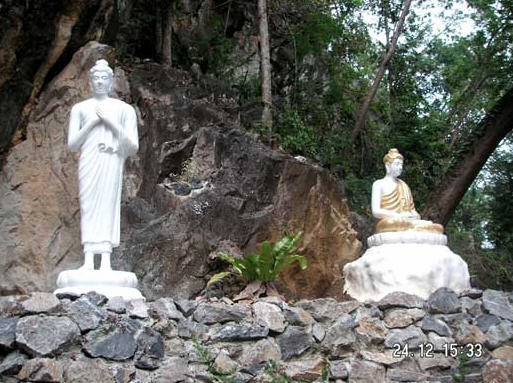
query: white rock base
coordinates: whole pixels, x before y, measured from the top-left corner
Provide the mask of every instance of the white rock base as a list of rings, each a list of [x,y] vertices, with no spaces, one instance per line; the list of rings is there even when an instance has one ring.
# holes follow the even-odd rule
[[[416,295],[424,299],[428,298],[431,293],[441,287],[447,287],[458,293],[470,288],[470,283],[467,263],[460,256],[454,253],[446,246],[441,244],[446,240],[445,235],[439,234],[432,234],[426,235],[427,243],[419,243],[419,233],[404,232],[402,236],[398,236],[399,233],[383,233],[370,237],[368,242],[371,247],[357,260],[345,265],[344,270],[345,283],[344,290],[352,297],[360,301],[372,300],[378,301],[391,292],[398,291]],[[441,238],[433,238],[437,235]]]
[[[84,270],[67,270],[60,273],[57,280],[57,285],[58,289],[54,291],[54,294],[66,293],[79,294],[84,294],[93,291],[104,295],[108,298],[119,296],[127,301],[145,299],[141,293],[137,288],[137,278],[135,274],[131,272],[118,271]]]

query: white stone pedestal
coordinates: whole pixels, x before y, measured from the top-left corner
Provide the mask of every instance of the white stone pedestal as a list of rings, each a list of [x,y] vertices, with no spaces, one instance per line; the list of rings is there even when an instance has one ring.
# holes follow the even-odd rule
[[[120,296],[127,301],[145,299],[137,288],[137,278],[135,274],[131,272],[118,271],[84,270],[67,270],[60,273],[57,280],[57,285],[58,289],[54,291],[54,294],[65,293],[84,294],[90,291],[95,291],[109,298]]]
[[[369,249],[359,259],[344,266],[344,274],[345,282],[344,291],[354,298],[360,301],[372,300],[377,302],[386,295],[395,291],[401,291],[427,299],[430,294],[441,287],[447,287],[458,293],[470,288],[469,274],[467,265],[460,256],[454,253],[446,246],[447,240],[446,235],[424,232],[406,231],[375,234],[368,238]]]

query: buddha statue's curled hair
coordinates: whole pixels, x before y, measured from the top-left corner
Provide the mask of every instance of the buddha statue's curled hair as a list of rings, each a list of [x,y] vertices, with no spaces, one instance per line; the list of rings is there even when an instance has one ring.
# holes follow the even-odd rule
[[[89,70],[89,76],[92,76],[94,73],[99,72],[103,72],[108,73],[109,77],[113,77],[113,71],[109,66],[108,62],[103,59],[101,59],[96,61],[95,65]]]
[[[391,163],[396,159],[398,159],[403,160],[404,158],[395,147],[389,150],[389,151],[383,158],[383,162],[384,164]]]

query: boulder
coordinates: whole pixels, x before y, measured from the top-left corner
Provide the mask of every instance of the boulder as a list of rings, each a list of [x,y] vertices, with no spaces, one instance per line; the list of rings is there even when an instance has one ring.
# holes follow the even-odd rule
[[[83,359],[85,360],[74,361],[70,361],[64,369],[64,382],[69,383],[88,383],[92,382],[113,383],[117,383],[109,369],[99,360],[91,360]]]
[[[384,320],[385,325],[389,328],[402,328],[407,327],[423,317],[424,317],[426,311],[416,308],[411,309],[391,309],[387,310],[385,315]]]
[[[431,316],[427,316],[423,318],[420,324],[421,329],[425,332],[432,331],[436,333],[441,336],[447,337],[451,336],[451,331],[448,325],[442,321]]]
[[[509,320],[513,322],[513,305],[510,304],[508,297],[505,293],[501,291],[491,290],[484,290],[482,298],[482,305],[485,311],[500,318]]]
[[[178,336],[185,338],[191,338],[195,337],[200,338],[204,336],[208,333],[209,329],[206,325],[186,319],[180,321],[178,325]]]
[[[250,366],[257,365],[263,362],[267,363],[269,360],[280,361],[282,358],[280,348],[274,339],[270,338],[265,338],[254,343],[250,344],[244,346],[241,356],[238,360],[240,365],[245,366]]]
[[[422,371],[415,361],[412,357],[406,357],[399,363],[388,369],[386,373],[386,377],[389,381],[400,382],[412,382],[427,381],[429,378],[429,373]],[[452,382],[452,378],[450,381]]]
[[[418,296],[410,294],[403,292],[394,292],[387,295],[380,300],[377,304],[378,307],[383,310],[394,307],[415,308],[423,309],[424,305],[424,300]]]
[[[335,379],[347,379],[348,375],[348,373],[347,362],[343,360],[333,360],[329,362],[329,368],[330,378]]]
[[[435,353],[430,357],[424,357],[418,356],[417,360],[422,371],[436,369],[445,369],[456,368],[459,364],[458,360],[452,357],[448,357],[442,353]]]
[[[505,320],[503,320],[497,324],[490,327],[486,333],[486,338],[488,342],[489,347],[493,349],[503,344],[513,338],[513,323]]]
[[[182,381],[186,379],[188,372],[188,367],[186,358],[176,357],[171,357],[165,359],[162,363],[162,367],[158,369],[152,377],[152,382],[157,383],[174,383]]]
[[[90,291],[85,294],[84,293],[84,298],[88,300],[94,305],[99,306],[103,306],[106,302],[107,304],[108,299],[106,296],[95,291]]]
[[[148,313],[148,307],[144,301],[145,300],[138,299],[137,300],[133,300],[127,303],[127,312],[128,314],[131,318],[144,319],[148,318],[149,314]]]
[[[424,344],[427,342],[427,338],[425,334],[417,327],[412,325],[404,329],[396,329],[390,330],[386,337],[385,342],[385,346],[388,348],[392,348],[396,345],[401,345],[401,347],[407,344],[409,349],[412,350],[418,348],[420,344]]]
[[[106,308],[109,311],[111,311],[118,314],[122,314],[126,312],[126,303],[122,297],[120,296],[116,296],[118,297],[113,297],[108,300]]]
[[[290,362],[284,364],[283,368],[285,375],[291,379],[298,381],[307,382],[312,382],[322,377],[323,370],[325,363],[322,358],[319,357],[314,359],[309,359]]]
[[[101,357],[112,360],[120,361],[128,359],[134,356],[137,347],[137,343],[135,337],[139,326],[133,321],[125,320],[88,332],[85,337],[83,347],[85,353],[92,357]]]
[[[380,319],[376,318],[371,318],[365,317],[359,321],[359,326],[355,330],[358,338],[365,344],[379,344],[383,342],[388,332],[388,330]]]
[[[217,369],[221,372],[225,374],[229,374],[232,373],[237,370],[238,365],[229,355],[225,350],[221,350],[216,357],[214,361],[214,364]]]
[[[194,312],[193,316],[196,321],[206,324],[221,323],[231,321],[237,321],[247,317],[250,312],[250,309],[240,304],[230,305],[225,303],[215,302],[213,303],[200,303]]]
[[[307,350],[315,343],[310,332],[307,332],[304,327],[294,326],[288,326],[286,330],[280,335],[276,338],[280,347],[283,360],[287,360],[295,356],[299,356]]]
[[[104,320],[107,316],[107,312],[103,309],[98,307],[92,303],[87,299],[87,298],[83,297],[70,304],[68,308],[68,312],[70,316],[78,325],[81,331],[85,331],[98,328],[102,320]]]
[[[385,383],[385,368],[381,365],[373,362],[362,360],[354,359],[350,366],[349,373],[349,383],[367,383],[371,382],[376,383]]]
[[[483,331],[486,332],[490,327],[498,324],[501,322],[499,318],[493,315],[489,314],[481,314],[483,315],[479,315],[476,319],[476,323],[479,328]]]
[[[463,345],[471,343],[475,344],[476,343],[484,344],[488,341],[488,337],[481,331],[479,327],[462,322],[456,326],[456,330],[454,333],[454,337],[459,344]]]
[[[36,358],[27,361],[23,366],[20,372],[18,373],[17,378],[23,381],[36,382],[59,383],[63,382],[62,371],[61,365],[53,359],[41,358]]]
[[[320,298],[313,300],[304,300],[297,302],[296,306],[305,310],[311,314],[315,320],[322,322],[331,321],[339,316],[350,313],[357,309],[361,304],[355,300],[343,302],[339,302],[332,298]]]
[[[317,342],[322,342],[324,339],[326,335],[326,331],[322,325],[318,323],[314,323],[312,327],[312,334],[314,338]]]
[[[238,341],[258,339],[264,338],[268,335],[269,331],[268,327],[252,323],[243,323],[239,324],[235,323],[228,323],[220,327],[215,327],[210,330],[210,340],[215,341]]]
[[[457,313],[461,311],[461,307],[462,305],[458,298],[458,296],[455,292],[450,289],[442,287],[438,289],[430,295],[426,303],[429,312],[434,314],[438,313],[445,314]]]
[[[78,326],[70,319],[66,317],[29,316],[21,318],[18,322],[16,330],[16,342],[22,349],[31,355],[36,356],[45,356],[54,355],[62,352],[64,347],[78,340],[80,333]]]
[[[272,331],[278,332],[280,333],[284,331],[285,327],[285,319],[280,308],[276,305],[264,302],[257,302],[252,305],[253,309],[256,323],[268,327]]]
[[[361,350],[360,353],[361,357],[366,360],[385,365],[386,366],[390,366],[398,363],[405,358],[401,355],[396,355],[393,350],[384,350],[380,352]]]
[[[188,316],[192,314],[198,305],[198,302],[193,300],[189,300],[181,299],[182,300],[177,300],[175,303],[176,305],[185,316]]]
[[[51,313],[57,310],[60,305],[60,302],[54,294],[41,292],[33,292],[27,300],[21,302],[21,307],[24,312],[29,314],[46,313]]]
[[[166,319],[180,320],[185,318],[181,311],[179,311],[174,301],[170,298],[161,298],[153,302],[149,303],[149,311],[151,316],[161,320]]]
[[[12,348],[13,345],[16,339],[16,328],[19,317],[8,317],[6,318],[0,317],[0,346],[8,348]]]
[[[153,63],[129,64],[127,77],[121,68],[116,68],[113,96],[135,105],[139,116],[140,149],[136,157],[128,159],[125,164],[120,248],[114,252],[112,262],[120,270],[131,270],[137,274],[143,294],[150,299],[168,296],[185,299],[195,296],[206,286],[206,276],[223,266],[208,257],[223,240],[231,240],[245,253],[255,251],[262,240],[278,241],[286,226],[290,231],[307,233],[299,243],[309,263],[308,270],[302,271],[295,265],[284,272],[280,279],[281,288],[291,296],[309,298],[325,296],[342,297],[340,268],[358,256],[361,245],[350,223],[350,211],[339,191],[337,182],[327,170],[268,147],[239,125],[237,99],[224,84],[206,84],[187,72]],[[72,104],[90,97],[87,75],[92,64],[100,57],[115,63],[113,48],[90,41],[74,54],[70,62],[45,88],[31,112],[23,139],[5,157],[0,188],[0,215],[5,218],[0,229],[0,253],[4,255],[0,261],[0,293],[54,290],[59,271],[77,268],[82,262],[82,247],[80,243],[77,173],[77,154],[70,153],[66,146],[67,123]],[[187,163],[189,171],[188,179],[182,170]]]
[[[500,359],[506,359],[512,361],[513,361],[513,347],[509,346],[505,345],[507,346],[502,346],[496,349],[492,352],[492,356],[495,358]]]
[[[513,361],[501,359],[493,359],[487,363],[483,371],[483,383],[513,383]]]
[[[20,371],[28,357],[24,354],[17,350],[7,355],[0,365],[0,375],[16,375]]]
[[[165,354],[164,349],[164,344],[162,336],[158,332],[146,326],[137,336],[136,341],[137,345],[137,349],[134,360],[135,362],[135,366],[141,369],[153,370],[159,367]]]
[[[445,345],[451,344],[455,344],[455,339],[451,337],[442,337],[437,334],[438,333],[432,332],[428,332],[428,342],[432,344],[433,345],[434,351],[445,351]]]
[[[285,318],[290,325],[305,326],[312,325],[315,321],[311,314],[305,310],[299,307],[289,306],[288,305],[283,309],[283,313]]]
[[[333,357],[342,356],[347,349],[351,347],[356,340],[356,337],[353,330],[356,324],[353,318],[349,314],[345,314],[340,317],[328,328],[327,327],[325,338],[323,342],[324,347],[330,352]]]

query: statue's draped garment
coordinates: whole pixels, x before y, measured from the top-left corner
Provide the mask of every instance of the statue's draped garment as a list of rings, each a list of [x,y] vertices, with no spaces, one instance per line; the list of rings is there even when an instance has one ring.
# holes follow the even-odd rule
[[[389,217],[380,219],[377,223],[376,228],[376,233],[413,230],[430,232],[443,234],[444,229],[442,225],[427,221],[417,220],[413,221],[409,219],[397,218],[390,218]],[[411,191],[407,184],[403,181],[397,178],[397,186],[392,192],[381,197],[380,208],[398,213],[410,212],[415,210],[413,198]]]
[[[72,108],[68,136],[68,144],[72,151],[81,151],[78,170],[79,182],[79,191],[81,218],[81,239],[85,252],[92,252],[96,253],[111,252],[113,247],[118,247],[120,239],[120,209],[123,168],[125,158],[136,153],[138,149],[137,118],[134,108],[120,100],[110,98],[100,101],[90,99],[77,104]],[[99,104],[108,116],[123,128],[119,138],[114,135],[111,128],[107,126],[102,122],[93,127],[82,141],[77,139],[80,129],[89,121],[97,118],[96,109]]]
[[[381,208],[399,213],[413,211],[415,208],[411,191],[407,184],[403,180],[398,179],[396,189],[392,192],[388,194],[381,197]]]

